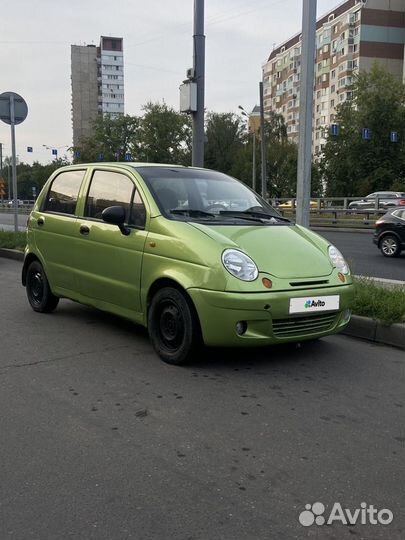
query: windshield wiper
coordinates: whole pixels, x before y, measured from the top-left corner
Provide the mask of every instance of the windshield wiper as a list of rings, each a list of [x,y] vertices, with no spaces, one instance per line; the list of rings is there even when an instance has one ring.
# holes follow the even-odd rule
[[[191,217],[210,217],[214,218],[218,217],[215,214],[203,211],[204,210],[194,209],[171,209],[168,213],[179,215],[188,215]]]
[[[290,222],[290,220],[281,216],[275,215],[257,211],[252,211],[249,210],[245,211],[221,211],[219,215],[226,215],[238,217],[243,218],[247,216],[254,218],[257,218],[261,220],[274,220],[286,222]]]

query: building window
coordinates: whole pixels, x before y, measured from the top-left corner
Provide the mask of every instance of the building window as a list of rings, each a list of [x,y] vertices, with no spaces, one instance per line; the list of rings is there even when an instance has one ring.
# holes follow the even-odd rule
[[[331,93],[335,93],[336,89],[335,85],[332,85],[331,88]]]
[[[335,99],[331,100],[330,104],[331,108],[334,108],[335,104],[335,100],[333,100]]]

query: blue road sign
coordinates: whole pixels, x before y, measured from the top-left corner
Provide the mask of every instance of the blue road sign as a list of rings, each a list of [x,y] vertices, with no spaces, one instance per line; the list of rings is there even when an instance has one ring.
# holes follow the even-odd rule
[[[75,151],[74,153],[74,157],[77,159],[81,158],[80,157],[80,153],[79,151]]]
[[[365,140],[370,140],[371,138],[371,130],[368,128],[363,128],[362,131],[362,138]]]
[[[330,132],[332,136],[338,136],[340,132],[340,126],[337,124],[331,124],[330,128]]]
[[[33,147],[29,146],[27,148],[27,152],[31,152],[32,154],[33,150]]]
[[[390,141],[394,143],[398,142],[398,132],[394,131],[391,131],[390,134]]]
[[[100,153],[99,155],[98,153],[97,160],[99,161],[103,161],[104,159],[104,154]]]
[[[131,161],[132,159],[132,155],[130,153],[126,153],[125,156],[125,161]]]
[[[52,149],[52,155],[57,156],[58,152],[57,149]]]

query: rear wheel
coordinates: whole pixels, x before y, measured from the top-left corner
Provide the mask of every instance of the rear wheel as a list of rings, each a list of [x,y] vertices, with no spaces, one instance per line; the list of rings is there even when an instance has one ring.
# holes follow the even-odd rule
[[[384,236],[380,242],[380,249],[383,255],[387,257],[397,257],[401,251],[401,247],[399,242],[396,236],[389,234]]]
[[[193,357],[196,346],[199,341],[199,324],[193,307],[190,301],[182,291],[172,287],[165,287],[158,291],[152,299],[148,314],[148,330],[151,342],[156,352],[162,360],[170,364],[181,365],[188,363]]]
[[[33,261],[29,266],[27,270],[26,281],[26,289],[28,300],[33,310],[39,312],[48,313],[55,310],[59,302],[59,298],[53,295],[50,289],[48,280],[41,264],[39,261]]]

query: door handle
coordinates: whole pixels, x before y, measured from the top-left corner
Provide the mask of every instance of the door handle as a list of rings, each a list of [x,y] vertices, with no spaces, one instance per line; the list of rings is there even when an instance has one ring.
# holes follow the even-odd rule
[[[41,217],[37,219],[37,224],[40,226],[44,225],[45,222],[43,217]]]
[[[80,234],[84,235],[88,235],[90,233],[90,229],[89,227],[85,225],[81,225],[79,231],[80,229]]]

